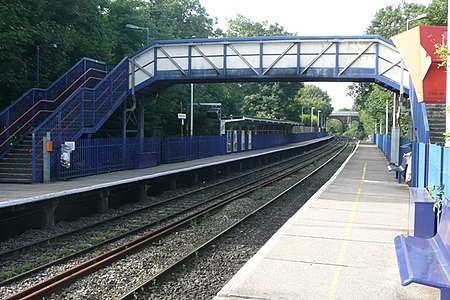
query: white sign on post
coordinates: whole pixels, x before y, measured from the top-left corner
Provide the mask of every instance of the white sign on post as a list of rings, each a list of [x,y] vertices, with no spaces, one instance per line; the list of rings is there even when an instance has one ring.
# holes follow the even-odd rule
[[[182,119],[182,120],[186,119],[186,114],[182,113],[178,113],[178,119]]]

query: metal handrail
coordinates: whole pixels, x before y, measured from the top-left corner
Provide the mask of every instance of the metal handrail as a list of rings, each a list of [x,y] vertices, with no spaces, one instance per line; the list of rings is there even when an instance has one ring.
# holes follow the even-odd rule
[[[56,98],[52,100],[41,99],[37,102],[18,118],[0,133],[0,137],[6,132],[10,130],[15,124],[26,116],[34,109],[39,105],[43,103],[56,103],[59,98],[65,93],[81,78],[91,69],[96,71],[105,72],[106,74],[106,71],[91,68],[84,73],[73,83],[68,87]],[[53,110],[40,109],[40,110],[34,113],[31,118],[24,123],[15,131],[2,143],[0,145],[0,149],[9,141],[16,136],[16,133],[20,132],[25,126],[29,124],[42,112],[53,112]],[[79,87],[66,98],[67,99],[74,94],[80,89],[89,81],[92,79],[97,80],[101,80],[102,78],[91,76],[83,82]]]
[[[24,127],[22,125],[23,119],[30,116],[30,111],[39,115],[42,111],[35,112],[37,106],[42,105],[44,110],[49,110],[48,104],[54,103],[62,97],[71,89],[73,89],[74,85],[89,72],[95,71],[106,72],[107,67],[107,63],[87,58],[83,58],[74,65],[46,89],[41,89],[33,88],[24,94],[11,104],[4,110],[0,112],[0,142],[2,143],[0,147],[0,157],[5,155],[22,137],[17,135],[17,130],[13,134],[9,133],[14,126],[19,126],[21,131]],[[52,100],[48,100],[48,97],[54,97],[55,93],[57,96]],[[36,122],[35,117],[31,118]],[[72,78],[77,78],[74,82]]]
[[[88,61],[91,62],[105,65],[106,67],[106,63],[88,58],[84,58],[79,61],[60,77],[47,88],[46,89],[38,88],[33,88],[31,89],[21,96],[7,107],[7,108],[0,112],[0,118],[7,113],[28,95],[32,93],[34,91],[38,91],[47,92],[49,91],[55,86],[59,83],[77,67],[83,63]]]
[[[32,157],[33,181],[39,181],[41,174],[37,174],[41,171],[37,169],[37,162],[40,158],[42,154],[42,150],[40,146],[42,142],[41,136],[39,134],[43,128],[56,119],[57,121],[55,125],[51,125],[51,129],[45,130],[52,133],[56,131],[59,132],[55,135],[51,135],[56,139],[59,139],[60,135],[69,127],[62,128],[62,123],[72,115],[69,112],[62,117],[60,112],[69,105],[74,104],[75,101],[86,92],[91,92],[95,94],[100,85],[110,80],[119,68],[127,65],[128,58],[124,58],[114,69],[109,72],[107,76],[102,79],[95,87],[91,88],[82,87],[72,94],[47,117],[45,121],[41,122],[32,132]],[[122,76],[127,73],[128,70],[124,70],[118,75]],[[77,109],[84,99],[82,99],[72,111]],[[52,160],[52,165],[54,165],[56,161],[56,156],[54,156]],[[101,97],[94,97],[92,101],[96,102]],[[121,78],[119,76],[110,84],[113,84]],[[77,130],[73,138],[78,135],[80,130]],[[124,98],[125,94],[117,98]],[[122,80],[119,84],[123,84]],[[119,102],[119,100],[114,102]]]

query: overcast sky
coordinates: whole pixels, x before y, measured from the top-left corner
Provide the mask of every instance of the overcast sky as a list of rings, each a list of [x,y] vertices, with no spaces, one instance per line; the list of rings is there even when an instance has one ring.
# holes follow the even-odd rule
[[[267,21],[281,25],[288,31],[300,36],[358,35],[363,34],[374,17],[376,12],[388,5],[397,5],[403,0],[269,0],[200,0],[211,18],[218,18],[218,27],[226,30],[226,19],[233,19],[240,14],[254,21]],[[337,110],[346,107],[351,109],[352,99],[346,96],[346,88],[349,83],[316,83],[323,89],[327,91],[332,100],[333,107]],[[432,0],[416,0],[404,2],[429,5]]]

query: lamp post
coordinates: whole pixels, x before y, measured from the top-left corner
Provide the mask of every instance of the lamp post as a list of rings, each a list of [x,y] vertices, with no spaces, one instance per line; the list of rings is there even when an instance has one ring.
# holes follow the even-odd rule
[[[406,24],[406,30],[409,30],[409,26],[411,22],[418,20],[424,19],[427,18],[427,14],[425,13],[423,14],[421,14],[411,19],[407,19]]]
[[[40,49],[43,48],[57,48],[57,45],[53,43],[49,43],[47,44],[43,44],[39,45],[39,43],[36,47],[36,51],[37,53],[36,60],[36,87],[39,87],[40,83]]]
[[[313,132],[313,112],[315,108],[316,107],[311,107],[311,127],[310,125],[311,129],[311,132]]]
[[[321,110],[318,110],[318,130],[320,133],[321,129],[320,131],[321,127],[320,116]]]
[[[304,121],[303,112],[303,106],[302,104],[301,111],[301,120],[302,126],[304,126],[303,121]]]
[[[149,28],[147,27],[142,27],[130,24],[126,24],[125,26],[127,29],[136,30],[144,30],[146,33],[146,46],[148,46],[149,42]]]
[[[190,117],[190,136],[193,136],[193,117],[194,95],[194,87],[192,82],[191,84],[191,90],[190,107],[190,112],[191,110]]]

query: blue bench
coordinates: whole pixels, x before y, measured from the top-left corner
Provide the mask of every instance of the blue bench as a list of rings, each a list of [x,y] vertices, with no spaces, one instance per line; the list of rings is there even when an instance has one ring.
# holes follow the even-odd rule
[[[406,181],[406,173],[409,163],[411,157],[411,153],[406,153],[403,157],[401,165],[398,166],[394,165],[388,165],[387,169],[388,167],[389,172],[394,171],[396,172],[396,178],[398,179],[398,183],[402,183],[401,182],[402,175],[404,175]]]
[[[398,264],[401,280],[401,285],[406,286],[413,282],[441,289],[441,299],[450,299],[450,208],[449,201],[447,198],[442,209],[442,215],[437,234],[433,237],[428,239],[416,237],[400,235],[394,239]]]

